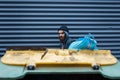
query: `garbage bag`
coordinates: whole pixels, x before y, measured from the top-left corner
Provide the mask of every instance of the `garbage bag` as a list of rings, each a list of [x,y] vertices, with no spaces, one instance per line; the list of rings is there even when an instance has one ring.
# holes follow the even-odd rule
[[[91,34],[87,34],[89,35],[85,35],[84,38],[79,38],[75,41],[71,43],[68,49],[71,49],[80,50],[83,49],[81,50],[85,49],[94,50],[98,50],[97,43],[97,41],[95,40],[93,35]]]

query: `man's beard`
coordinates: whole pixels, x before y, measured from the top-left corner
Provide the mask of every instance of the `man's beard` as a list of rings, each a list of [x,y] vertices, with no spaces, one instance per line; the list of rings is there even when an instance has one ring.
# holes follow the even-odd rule
[[[64,40],[64,38],[63,37],[59,37],[60,41],[63,42]]]

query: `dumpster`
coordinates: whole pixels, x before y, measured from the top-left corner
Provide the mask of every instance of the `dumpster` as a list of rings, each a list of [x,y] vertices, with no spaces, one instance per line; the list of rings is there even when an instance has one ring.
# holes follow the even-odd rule
[[[104,76],[102,77],[113,79],[120,79],[120,74],[119,72],[120,64],[114,56],[112,55],[110,50],[79,50],[81,51],[72,50],[50,49],[43,48],[37,49],[27,48],[21,49],[15,48],[17,49],[11,49],[7,50],[5,55],[1,58],[0,67],[0,79],[2,80],[9,79],[13,80],[16,79],[20,79],[24,77],[25,75],[30,74],[43,74],[41,75],[48,74],[100,74]]]

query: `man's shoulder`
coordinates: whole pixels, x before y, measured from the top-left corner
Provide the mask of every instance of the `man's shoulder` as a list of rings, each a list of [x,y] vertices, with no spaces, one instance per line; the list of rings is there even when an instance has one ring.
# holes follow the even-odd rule
[[[68,43],[71,43],[75,41],[74,39],[70,38],[68,39]]]

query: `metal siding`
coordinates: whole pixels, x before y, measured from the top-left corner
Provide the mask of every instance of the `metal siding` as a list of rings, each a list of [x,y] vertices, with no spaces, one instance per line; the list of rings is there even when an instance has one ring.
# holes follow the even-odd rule
[[[4,47],[13,46],[40,46],[52,48],[58,48],[58,44],[59,42],[58,37],[57,30],[60,26],[61,25],[67,25],[70,29],[70,36],[74,39],[78,39],[76,38],[82,37],[86,34],[90,33],[94,34],[95,38],[98,42],[98,45],[99,49],[110,49],[115,56],[119,59],[120,59],[120,8],[120,1],[108,0],[110,1],[104,0],[86,0],[88,1],[80,0],[52,0],[8,0],[0,0],[0,40],[1,54],[4,53]]]

